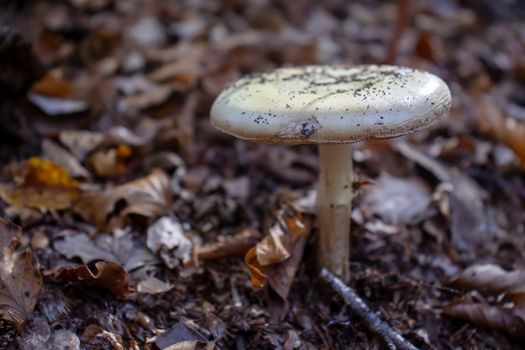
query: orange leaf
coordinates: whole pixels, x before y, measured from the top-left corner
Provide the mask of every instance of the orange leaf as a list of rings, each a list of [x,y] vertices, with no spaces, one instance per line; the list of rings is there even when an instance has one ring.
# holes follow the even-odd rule
[[[266,285],[267,281],[267,274],[265,271],[266,268],[259,263],[255,252],[255,248],[251,248],[247,253],[245,257],[245,264],[247,265],[251,278],[252,285],[255,291],[259,291]]]
[[[33,157],[26,161],[9,167],[8,171],[11,179],[16,184],[4,184],[0,185],[0,197],[11,206],[27,207],[41,209],[59,210],[69,208],[79,195],[78,183],[70,177],[66,170],[50,161],[35,157]]]

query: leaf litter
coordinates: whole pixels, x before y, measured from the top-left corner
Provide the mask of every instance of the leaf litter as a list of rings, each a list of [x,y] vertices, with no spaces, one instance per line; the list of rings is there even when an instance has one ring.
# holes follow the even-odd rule
[[[381,347],[367,330],[341,310],[342,303],[317,284],[314,248],[315,235],[313,186],[317,175],[317,156],[309,146],[256,145],[232,139],[209,127],[209,104],[223,88],[240,76],[286,65],[384,62],[396,18],[397,5],[372,1],[312,3],[308,1],[285,2],[223,3],[85,0],[55,3],[41,0],[17,4],[0,32],[0,123],[2,178],[2,214],[23,225],[21,242],[29,242],[47,275],[37,306],[24,311],[25,322],[18,336],[2,332],[0,344],[15,342],[23,349],[69,344],[81,349],[156,349],[158,336],[168,334],[162,347],[326,349]],[[525,186],[521,167],[524,91],[522,7],[483,1],[475,5],[449,0],[410,4],[413,17],[399,43],[395,63],[429,70],[441,76],[452,86],[454,103],[450,116],[431,129],[406,138],[404,147],[385,142],[355,145],[356,194],[352,214],[352,285],[365,301],[421,348],[515,348],[521,336],[519,289],[523,266]],[[502,268],[477,268],[473,283],[448,288],[447,282],[468,266],[476,266],[483,261]],[[164,231],[148,249],[148,231],[161,217],[176,221]],[[450,310],[468,323],[457,323],[439,311]],[[477,323],[501,332],[488,332]],[[65,329],[53,329],[58,321]]]

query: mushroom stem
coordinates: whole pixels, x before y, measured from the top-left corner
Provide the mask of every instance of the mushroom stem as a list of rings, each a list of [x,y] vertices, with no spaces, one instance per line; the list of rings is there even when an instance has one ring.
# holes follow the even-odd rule
[[[319,146],[320,173],[317,196],[317,216],[319,233],[318,244],[318,262],[320,267],[324,267],[345,281],[349,281],[350,275],[349,265],[350,245],[350,214],[352,194],[352,149],[351,144],[328,144]]]

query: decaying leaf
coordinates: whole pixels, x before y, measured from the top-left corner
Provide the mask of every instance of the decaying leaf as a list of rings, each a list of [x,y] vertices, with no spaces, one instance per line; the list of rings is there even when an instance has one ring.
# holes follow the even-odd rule
[[[147,265],[159,263],[159,260],[148,250],[134,240],[127,230],[116,229],[112,235],[98,235],[93,240],[83,233],[63,232],[66,236],[62,239],[58,239],[53,242],[54,248],[60,253],[70,259],[78,257],[86,264],[95,260],[99,260],[114,261],[119,263],[128,271]]]
[[[182,322],[183,321],[177,323],[161,335],[156,338],[155,343],[158,348],[162,350],[192,350],[196,349],[198,344],[202,343],[206,344],[205,350],[214,350],[214,342],[210,342],[202,335],[197,332],[191,327],[188,326],[192,321]]]
[[[489,252],[494,249],[494,245],[489,244],[492,240],[492,232],[490,232],[480,187],[472,179],[456,170],[450,168],[444,164],[436,160],[405,143],[397,143],[395,146],[396,150],[409,159],[415,162],[430,172],[439,180],[443,183],[450,184],[447,192],[450,204],[450,213],[445,213],[445,215],[450,215],[452,239],[452,242],[457,249],[470,255],[477,253]]]
[[[428,187],[423,181],[418,178],[414,177],[404,179],[392,176],[387,173],[382,173],[376,181],[374,185],[367,188],[364,197],[363,209],[368,209],[374,214],[380,216],[387,224],[409,224],[422,217],[430,203],[431,197],[431,193]]]
[[[466,320],[471,322],[479,326],[486,327],[499,331],[504,332],[510,335],[518,338],[525,339],[525,316],[523,312],[519,313],[514,309],[510,309],[499,306],[491,306],[489,305],[465,301],[461,301],[448,306],[442,311],[449,316]]]
[[[494,264],[477,264],[469,267],[450,283],[453,287],[468,289],[488,295],[497,296],[497,303],[492,305],[484,301],[476,301],[468,295],[461,299],[453,302],[444,308],[443,313],[449,316],[466,320],[478,325],[506,333],[512,336],[525,339],[525,274],[524,270],[506,271]]]
[[[80,163],[74,156],[65,149],[49,139],[45,139],[42,143],[42,146],[44,157],[45,158],[62,167],[72,176],[78,178],[90,179],[91,177],[89,173]]]
[[[50,161],[33,157],[28,160],[12,166],[8,169],[12,184],[0,184],[0,195],[2,199],[12,206],[33,208],[43,210],[47,209],[52,210],[57,210],[69,208],[78,197],[80,193],[77,182],[71,178],[66,170]]]
[[[121,265],[115,262],[107,261],[97,261],[86,264],[70,267],[59,267],[48,272],[45,274],[52,276],[58,280],[64,281],[77,282],[89,286],[94,286],[110,290],[112,292],[119,297],[124,297],[129,290],[130,284],[130,280],[128,274]]]
[[[173,285],[165,282],[153,276],[149,276],[137,283],[137,291],[141,293],[153,294],[157,294],[166,292],[172,289]]]
[[[248,267],[251,276],[253,288],[259,290],[268,284],[285,303],[297,269],[300,263],[308,234],[310,231],[312,222],[310,217],[304,215],[292,205],[287,205],[278,212],[278,221],[270,230],[269,234],[253,248],[249,250],[245,257],[245,261]]]
[[[130,147],[126,145],[119,145],[118,147],[97,151],[91,155],[88,159],[89,164],[93,167],[96,175],[100,177],[111,178],[126,174],[126,168],[125,161],[132,155],[132,151]]]
[[[516,119],[505,115],[503,111],[495,105],[486,100],[479,105],[477,112],[478,127],[480,131],[488,135],[513,150],[520,160],[522,165],[525,166],[525,122]]]
[[[24,249],[21,245],[22,233],[20,228],[8,220],[0,218],[0,319],[6,320],[15,323],[18,327],[22,326],[23,322],[29,318],[36,304],[41,291],[43,283],[36,258],[29,248]]]
[[[97,132],[82,130],[62,130],[59,136],[60,142],[70,149],[73,154],[81,161],[91,152],[101,145],[104,142],[105,138],[104,134]]]
[[[195,248],[195,254],[199,260],[210,261],[233,257],[241,257],[245,255],[251,247],[255,245],[261,236],[260,232],[252,228],[245,228],[231,236],[219,236],[217,242],[203,245]]]
[[[52,97],[61,98],[68,98],[72,96],[73,90],[73,85],[71,82],[64,79],[64,71],[61,69],[56,69],[48,72],[43,78],[36,82],[32,85],[31,90],[33,93]]]
[[[170,268],[174,268],[182,265],[191,259],[192,247],[192,242],[184,235],[184,231],[181,224],[173,218],[167,217],[162,217],[149,227],[147,233],[147,245],[153,252],[158,253],[165,263]]]
[[[486,293],[497,294],[505,293],[506,294],[521,294],[525,295],[525,270],[506,271],[499,266],[492,264],[478,264],[469,267],[462,272],[457,278],[450,282],[451,285],[461,288],[475,290]]]
[[[84,192],[76,203],[73,209],[87,221],[95,225],[100,229],[108,229],[119,226],[125,220],[128,215],[133,214],[148,217],[154,217],[163,214],[167,209],[172,200],[172,191],[169,179],[167,175],[164,171],[156,169],[150,174],[144,177],[113,188],[109,188],[104,191]],[[121,200],[125,206],[120,212],[114,214],[115,204]]]

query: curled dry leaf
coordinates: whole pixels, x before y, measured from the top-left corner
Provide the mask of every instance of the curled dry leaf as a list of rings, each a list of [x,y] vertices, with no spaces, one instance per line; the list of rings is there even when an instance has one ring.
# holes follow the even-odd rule
[[[485,100],[479,107],[477,112],[478,118],[477,118],[479,130],[493,138],[497,141],[507,146],[514,151],[520,160],[521,164],[525,167],[525,123],[504,114],[500,108],[498,108],[493,104]]]
[[[110,261],[97,261],[82,265],[69,267],[59,267],[45,273],[57,279],[63,281],[77,282],[89,286],[94,286],[110,290],[114,294],[119,297],[124,297],[127,293],[129,291],[130,283],[129,275],[120,264]]]
[[[69,259],[79,257],[83,263],[88,263],[92,261],[99,260],[113,261],[118,262],[128,271],[147,265],[160,263],[159,261],[150,251],[134,240],[130,234],[125,230],[114,230],[113,235],[97,235],[96,240],[91,240],[85,233],[68,234],[62,239],[54,240],[53,245],[54,249]]]
[[[126,168],[125,161],[132,155],[132,151],[130,147],[126,145],[119,145],[118,147],[97,151],[88,158],[89,163],[92,167],[96,175],[100,177],[112,178],[126,173]]]
[[[178,322],[164,333],[156,338],[155,345],[162,350],[191,350],[196,349],[198,343],[208,343],[209,345],[208,339],[194,330],[193,327],[188,326],[193,323],[190,321],[183,322]],[[214,346],[205,348],[212,350]]]
[[[0,196],[11,206],[32,208],[44,210],[58,210],[70,208],[78,197],[80,193],[77,182],[71,178],[65,169],[48,160],[33,157],[28,160],[10,167],[7,172],[12,184],[0,184]]]
[[[104,142],[105,138],[104,134],[97,132],[81,130],[64,130],[60,132],[59,139],[62,144],[69,148],[74,155],[81,161],[85,159],[86,156],[97,148]]]
[[[149,217],[154,217],[165,213],[172,200],[172,190],[168,176],[164,171],[156,169],[149,175],[122,185],[107,189],[104,191],[84,192],[76,203],[73,209],[87,221],[93,224],[100,229],[109,229],[120,225],[128,215],[133,214]],[[125,207],[113,217],[111,217],[115,208],[115,204],[120,201],[124,201]]]
[[[192,242],[184,235],[184,231],[181,224],[173,218],[167,217],[162,217],[149,227],[147,233],[147,245],[153,252],[158,253],[165,263],[170,268],[174,268],[188,262],[191,258],[192,246]]]
[[[74,156],[65,149],[49,139],[45,139],[42,143],[43,156],[47,159],[60,166],[67,170],[70,175],[76,178],[90,179],[91,177],[89,173],[80,163]]]
[[[312,222],[310,217],[304,215],[292,205],[287,205],[278,212],[278,222],[270,229],[270,233],[260,242],[253,248],[249,250],[245,257],[245,261],[250,272],[253,288],[258,291],[268,284],[285,303],[297,269],[301,260],[307,236],[311,229]]]
[[[36,258],[29,248],[25,249],[21,247],[21,242],[22,236],[21,229],[8,220],[0,218],[0,319],[7,320],[14,323],[19,327],[29,318],[35,306],[42,289],[42,279]]]
[[[465,301],[461,301],[447,306],[443,311],[445,315],[466,320],[483,327],[487,327],[497,331],[504,332],[510,335],[518,338],[525,339],[525,319],[523,313],[519,314],[515,309],[509,309],[498,306],[491,306],[489,305]]]
[[[511,294],[521,294],[525,295],[525,270],[506,271],[499,266],[492,264],[478,264],[469,267],[462,272],[458,277],[453,280],[450,284],[456,287],[494,294],[499,294],[504,293],[508,295]]]
[[[506,271],[494,264],[479,264],[468,267],[454,280],[450,284],[456,287],[474,290],[488,294],[497,295],[500,302],[496,305],[490,305],[484,302],[475,302],[468,296],[449,305],[443,310],[444,314],[469,321],[477,325],[503,332],[515,337],[525,339],[525,274],[524,270]]]
[[[196,247],[195,252],[196,255],[199,260],[208,261],[234,257],[241,257],[245,255],[251,247],[255,245],[261,236],[260,232],[253,228],[245,228],[231,236],[219,236],[218,242],[206,244],[202,246]]]

